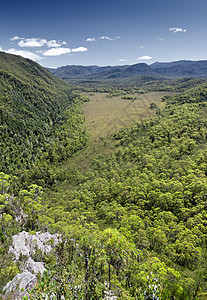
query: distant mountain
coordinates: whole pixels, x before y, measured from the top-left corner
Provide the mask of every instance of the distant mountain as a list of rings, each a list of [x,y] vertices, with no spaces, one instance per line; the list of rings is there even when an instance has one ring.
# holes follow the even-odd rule
[[[200,78],[207,78],[207,60],[196,61],[182,60],[181,61],[167,62],[159,63],[161,62],[156,62],[148,66],[146,63],[140,63],[132,65],[118,66],[107,66],[103,67],[95,66],[87,66],[71,65],[60,67],[56,69],[49,69],[51,73],[60,78],[66,81],[69,81],[73,79],[96,80],[103,80],[123,78],[127,78],[141,76],[149,76],[171,78],[189,77]]]
[[[164,68],[168,68],[179,65],[182,66],[180,65],[184,66],[189,65],[193,62],[192,61],[184,60],[179,60],[181,61],[165,62],[156,62],[150,65],[151,67],[155,69]]]
[[[143,63],[139,63],[131,66],[128,65],[124,66],[106,66],[102,67],[96,66],[87,66],[71,65],[60,67],[56,69],[48,69],[52,74],[62,79],[67,81],[68,80],[76,78],[77,79],[83,79],[81,78],[88,79],[86,78],[93,80],[122,78],[132,77],[140,75],[153,75],[151,74],[150,73],[151,69],[147,64]]]
[[[194,77],[207,77],[207,62],[206,60],[198,61],[193,61],[181,60],[183,61],[179,61],[167,63],[161,63],[157,62],[151,65],[151,68],[155,70],[157,72],[170,77],[170,76],[183,77],[187,76]]]
[[[117,67],[108,66],[100,67],[95,65],[89,66],[73,65],[69,65],[71,66],[66,66],[60,67],[56,69],[52,69],[48,68],[49,71],[56,76],[62,79],[79,78],[87,77],[88,76],[93,75],[97,75],[98,73],[109,72],[109,73],[114,71],[113,70]]]

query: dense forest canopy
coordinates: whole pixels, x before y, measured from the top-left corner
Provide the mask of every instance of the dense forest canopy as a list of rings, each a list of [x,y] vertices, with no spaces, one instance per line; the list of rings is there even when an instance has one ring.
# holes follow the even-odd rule
[[[54,159],[53,154],[56,150],[57,157],[55,159],[60,162],[73,153],[85,143],[85,135],[84,130],[80,128],[82,121],[82,113],[79,109],[77,104],[79,100],[78,96],[74,93],[68,85],[53,76],[47,71],[34,62],[22,58],[7,54],[1,52],[0,59],[0,129],[1,171],[11,174],[23,168],[29,168],[36,160],[42,156],[47,160],[52,162]],[[64,149],[60,146],[59,139],[64,146]],[[66,121],[70,118],[70,124]]]
[[[152,103],[149,108],[155,111],[155,117],[139,121],[129,128],[123,128],[108,138],[112,145],[111,153],[103,153],[93,158],[92,164],[83,171],[73,165],[65,168],[68,158],[83,147],[87,147],[88,136],[84,127],[84,118],[81,106],[82,101],[88,101],[87,97],[78,95],[66,84],[54,78],[51,74],[30,61],[4,54],[2,60],[12,60],[11,68],[2,66],[0,88],[1,122],[1,151],[2,155],[0,181],[1,185],[0,206],[1,217],[0,264],[0,291],[20,271],[20,262],[15,263],[8,251],[13,235],[24,230],[31,233],[41,231],[61,234],[62,240],[51,255],[46,255],[39,251],[38,259],[44,262],[47,269],[43,277],[39,276],[37,284],[24,299],[62,299],[142,299],[206,299],[207,251],[206,247],[207,223],[207,83],[192,82],[193,89],[188,86],[182,93],[163,97],[164,106],[160,107]],[[25,64],[23,72],[19,67],[12,73],[12,64],[21,65]],[[130,98],[125,101],[139,101]]]

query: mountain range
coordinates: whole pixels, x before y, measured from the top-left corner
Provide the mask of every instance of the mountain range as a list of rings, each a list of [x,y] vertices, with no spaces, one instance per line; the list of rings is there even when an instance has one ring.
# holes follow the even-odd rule
[[[140,63],[132,65],[114,66],[108,66],[100,67],[95,65],[91,66],[71,65],[59,67],[55,69],[48,69],[52,74],[66,81],[69,81],[73,79],[98,80],[102,80],[127,78],[141,76],[150,76],[166,78],[179,78],[184,77],[203,78],[207,78],[207,60],[194,61],[186,60],[179,60],[181,61],[167,62],[156,62],[150,65],[144,63]]]

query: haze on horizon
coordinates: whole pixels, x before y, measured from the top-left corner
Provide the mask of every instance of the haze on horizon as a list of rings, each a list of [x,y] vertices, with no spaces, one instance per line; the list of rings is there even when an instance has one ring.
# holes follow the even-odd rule
[[[156,61],[195,60],[207,60],[207,41],[206,36],[207,20],[206,16],[207,2],[200,0],[180,0],[170,1],[159,0],[155,1],[151,0],[145,1],[129,0],[128,2],[120,0],[98,2],[93,0],[72,2],[63,0],[56,2],[38,0],[34,2],[19,1],[11,3],[5,2],[1,4],[0,19],[1,30],[0,50],[32,59],[46,67],[57,67],[65,65],[113,65],[132,64],[143,62],[150,64]]]

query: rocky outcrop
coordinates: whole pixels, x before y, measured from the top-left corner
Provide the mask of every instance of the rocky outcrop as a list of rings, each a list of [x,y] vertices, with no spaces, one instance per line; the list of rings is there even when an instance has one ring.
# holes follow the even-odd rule
[[[40,272],[42,276],[45,269],[43,262],[37,261],[38,257],[36,255],[37,251],[43,255],[45,254],[49,254],[52,250],[58,243],[60,240],[60,236],[56,234],[52,235],[48,232],[44,233],[38,232],[34,234],[30,234],[24,231],[14,236],[13,237],[13,241],[8,252],[13,254],[16,262],[19,260],[22,261],[20,268],[23,271],[28,271],[36,274]],[[36,259],[33,258],[37,257]]]
[[[10,294],[10,298],[16,299],[22,299],[23,296],[26,295],[28,289],[31,289],[36,284],[37,280],[36,276],[33,274],[29,272],[24,272],[20,274],[17,274],[12,281],[8,282],[4,289],[5,293],[4,298],[5,300]],[[17,292],[17,288],[18,286],[18,290]],[[14,297],[15,294],[15,298]]]
[[[36,262],[30,257],[29,257],[26,263],[27,264],[23,264],[25,265],[21,267],[21,269],[28,270],[28,271],[33,273],[36,274],[40,273],[42,276],[45,270],[46,270],[44,266],[43,262]]]
[[[23,273],[17,275],[6,285],[4,289],[6,298],[9,294],[12,299],[20,299],[27,293],[27,289],[31,289],[37,281],[36,276],[39,272],[42,276],[45,270],[46,270],[44,264],[41,259],[45,254],[49,254],[53,249],[61,240],[60,235],[56,234],[51,235],[49,232],[44,233],[38,232],[33,234],[23,231],[13,237],[13,242],[9,249],[9,253],[13,254],[15,262],[20,262],[20,269]]]
[[[27,232],[24,231],[14,236],[13,237],[13,242],[9,250],[10,253],[13,253],[17,260],[19,259],[20,255],[30,256],[38,249],[47,254],[51,252],[52,248],[57,245],[60,239],[60,236],[56,234],[52,235],[48,232],[44,233],[38,232],[34,234],[31,234]]]

